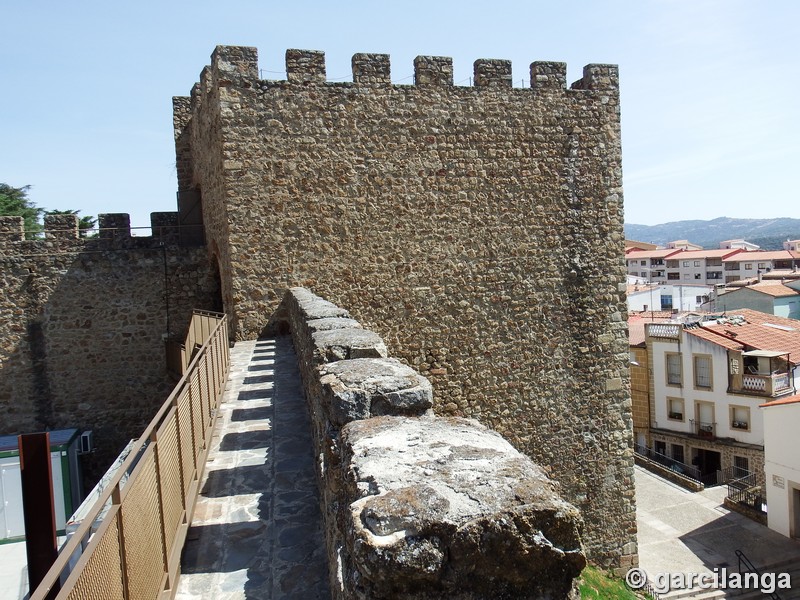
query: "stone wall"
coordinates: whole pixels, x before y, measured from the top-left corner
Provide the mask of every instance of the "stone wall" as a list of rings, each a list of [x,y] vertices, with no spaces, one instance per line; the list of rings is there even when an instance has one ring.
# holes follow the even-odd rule
[[[199,190],[209,243],[220,263],[225,308],[240,339],[260,335],[287,287],[306,286],[359,314],[363,323],[381,335],[392,354],[430,378],[436,392],[434,408],[443,415],[474,417],[504,436],[561,482],[566,497],[580,508],[587,522],[586,543],[590,557],[599,564],[624,568],[636,562],[636,533],[625,292],[619,97],[616,66],[588,65],[581,79],[567,89],[564,63],[536,62],[531,65],[531,89],[511,88],[509,61],[476,60],[474,87],[454,86],[450,58],[420,56],[414,61],[415,85],[391,85],[389,56],[358,54],[353,57],[353,82],[326,82],[323,53],[288,50],[286,81],[259,80],[256,49],[218,46],[188,100],[177,98],[177,157],[183,171],[181,191]]]
[[[431,383],[408,366],[386,356],[386,347],[378,335],[364,328],[344,310],[299,287],[286,293],[284,314],[292,332],[312,420],[333,598],[342,599],[392,598],[417,599],[580,598],[575,580],[585,565],[579,534],[581,520],[577,509],[562,500],[542,470],[495,433],[473,420],[432,415]]]
[[[24,240],[20,217],[0,217],[0,410],[3,414],[1,434],[25,433],[52,428],[73,427],[94,431],[96,452],[82,460],[89,484],[100,476],[130,438],[138,437],[158,406],[163,402],[174,384],[166,374],[163,334],[167,333],[167,308],[165,300],[165,275],[169,298],[169,329],[174,338],[182,340],[193,308],[212,308],[218,288],[203,248],[181,247],[167,243],[173,231],[167,224],[175,221],[162,213],[153,213],[153,237],[131,237],[128,215],[100,215],[100,236],[95,239],[78,238],[77,219],[74,215],[47,216],[44,239]]]

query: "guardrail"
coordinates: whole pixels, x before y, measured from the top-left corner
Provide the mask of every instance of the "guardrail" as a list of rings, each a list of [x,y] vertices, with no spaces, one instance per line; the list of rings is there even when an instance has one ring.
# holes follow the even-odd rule
[[[166,599],[172,597],[179,570],[181,553],[194,508],[218,406],[229,367],[228,323],[224,315],[196,311],[190,331],[205,337],[184,374],[136,443],[132,451],[75,533],[60,551],[59,557],[32,595],[30,600],[61,599]],[[123,487],[122,478],[129,470],[131,474]],[[99,525],[93,535],[92,530],[99,518]]]

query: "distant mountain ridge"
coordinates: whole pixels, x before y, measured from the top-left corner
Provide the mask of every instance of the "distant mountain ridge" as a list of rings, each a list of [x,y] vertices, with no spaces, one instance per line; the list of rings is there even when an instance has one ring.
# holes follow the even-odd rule
[[[650,226],[625,223],[624,228],[626,239],[657,244],[663,246],[672,241],[684,239],[708,249],[718,248],[720,242],[740,238],[758,245],[765,250],[783,250],[782,243],[788,239],[795,240],[800,239],[800,219],[784,218],[762,219],[741,219],[720,217],[712,220],[685,220]]]

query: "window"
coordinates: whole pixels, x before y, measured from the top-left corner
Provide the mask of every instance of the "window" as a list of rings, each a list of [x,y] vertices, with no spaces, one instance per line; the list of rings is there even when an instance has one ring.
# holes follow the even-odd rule
[[[679,261],[677,260],[671,259],[673,260],[667,260],[666,263],[666,267],[669,268],[679,268]]]
[[[691,275],[687,273],[686,272],[683,276],[683,279],[686,280],[691,280]]]
[[[762,269],[766,268],[766,263],[758,263],[758,269]]]
[[[753,263],[745,263],[744,267],[746,271],[747,270],[752,270],[753,266],[752,267]]]
[[[702,296],[696,296],[696,298],[695,303],[698,304],[698,305],[703,303],[703,301],[704,301]]]
[[[654,451],[659,454],[664,455],[666,455],[666,442],[662,441],[655,441],[654,444]]]
[[[694,275],[694,279],[699,280],[701,279],[701,274],[699,273],[697,273]]]
[[[688,268],[690,265],[690,261],[683,261],[683,267]]]
[[[694,369],[694,383],[696,388],[711,389],[712,385],[711,360],[710,356],[696,355],[693,357]]]
[[[733,476],[735,478],[740,478],[748,476],[750,474],[749,467],[749,462],[748,458],[742,456],[738,456],[734,455],[733,459],[734,463]]]
[[[646,278],[648,275],[649,274],[645,271],[644,271],[642,272],[641,273],[641,277]]]
[[[679,444],[671,444],[671,448],[672,458],[680,463],[684,463],[684,446]]]
[[[641,266],[646,266],[647,262],[646,260],[641,260],[640,263]]]
[[[672,310],[673,304],[673,299],[671,295],[661,295],[660,299],[661,305],[661,310]]]
[[[682,383],[681,360],[681,355],[676,353],[668,353],[665,355],[666,359],[667,383],[669,385],[676,385],[680,386]]]
[[[742,431],[750,431],[750,411],[749,407],[737,406],[730,406],[731,427],[732,429]]]
[[[667,279],[670,280],[679,280],[680,278],[680,273],[675,272],[671,272],[667,274]]]
[[[700,267],[701,265],[701,261],[697,260],[695,260],[694,263],[694,267]]]
[[[668,406],[668,418],[671,420],[680,421],[684,421],[684,400],[681,398],[667,398]]]

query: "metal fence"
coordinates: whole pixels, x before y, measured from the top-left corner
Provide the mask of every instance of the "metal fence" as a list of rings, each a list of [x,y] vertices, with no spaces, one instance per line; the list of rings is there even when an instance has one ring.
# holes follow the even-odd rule
[[[229,367],[228,323],[224,315],[198,311],[193,317],[190,331],[200,346],[182,377],[134,446],[132,451],[75,533],[61,550],[58,558],[42,582],[31,596],[31,600],[45,600],[61,586],[57,599],[105,600],[113,598],[136,600],[172,598],[179,569],[181,553],[192,515],[203,471],[216,413]],[[109,508],[94,535],[91,528],[105,508]],[[122,478],[132,468],[131,474],[123,487]]]
[[[701,474],[699,469],[695,466],[689,465],[667,456],[642,445],[636,444],[635,449],[636,453],[655,462],[676,473],[697,481],[701,481]]]
[[[728,481],[727,483],[728,489],[727,497],[732,501],[749,507],[763,514],[766,514],[766,496],[763,488],[759,483],[754,473],[749,475]]]

